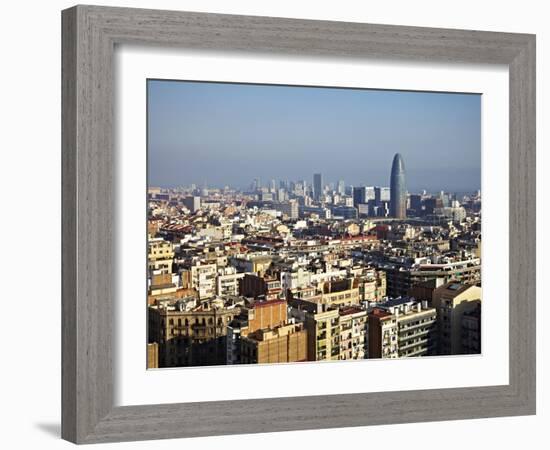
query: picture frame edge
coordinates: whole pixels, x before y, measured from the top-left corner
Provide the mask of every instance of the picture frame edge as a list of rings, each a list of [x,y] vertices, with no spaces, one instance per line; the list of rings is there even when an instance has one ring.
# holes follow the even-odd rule
[[[167,411],[179,421],[185,420],[190,404],[146,405],[131,407],[113,407],[112,337],[113,267],[112,251],[113,231],[111,210],[114,206],[112,161],[114,149],[112,135],[112,56],[115,44],[131,42],[139,32],[131,16],[141,19],[148,14],[155,14],[155,20],[170,16],[170,22],[189,18],[206,21],[218,20],[225,15],[80,5],[62,11],[62,438],[77,443],[112,442],[126,440],[200,436],[256,432],[231,423],[236,433],[228,433],[226,427],[214,420],[218,428],[186,430],[179,426],[175,432],[173,420],[163,429],[161,425]],[[506,40],[505,50],[495,53],[493,64],[508,64],[510,69],[510,254],[514,257],[510,264],[510,385],[486,388],[460,388],[385,393],[386,399],[397,402],[391,394],[407,397],[408,401],[431,393],[435,399],[449,395],[474,402],[476,392],[490,395],[474,404],[472,418],[532,414],[536,412],[536,369],[535,214],[535,142],[536,138],[535,121],[535,35],[461,30],[441,30],[457,37],[469,33],[497,48],[499,38]],[[432,408],[423,415],[392,411],[395,417],[382,416],[386,423],[455,419],[471,417],[461,410],[456,417],[442,409]],[[273,426],[275,415],[260,417],[256,420],[275,431],[298,429],[327,428],[330,418],[318,416],[318,424],[307,422],[313,428],[292,427],[286,423]],[[356,426],[378,424],[372,417],[362,416],[357,424],[338,406],[339,419],[332,421],[331,427]],[[265,407],[270,403],[287,407],[291,404],[308,403],[303,396],[262,400]],[[440,29],[385,25],[385,29],[432,33]],[[380,401],[380,394],[356,394],[362,398],[349,406],[363,408],[361,402]],[[258,16],[230,16],[233,21],[274,21],[279,19]],[[213,403],[218,411],[232,403],[254,405],[254,399]],[[451,51],[468,60],[468,49],[456,50],[459,43],[447,41]],[[317,399],[327,408],[326,401],[355,394],[340,394],[335,396],[312,396],[310,401]],[[324,26],[345,30],[345,22],[323,22]],[[519,295],[520,289],[526,291],[525,302],[514,301],[513,292]],[[202,410],[212,420],[208,406],[193,403],[195,410]],[[138,42],[147,42],[155,30],[151,26]],[[528,329],[513,320],[525,317],[533,326]],[[363,28],[367,37],[370,24],[354,23],[353,30]],[[286,23],[293,20],[313,26],[317,21],[298,19],[280,19]],[[426,52],[417,49],[416,59],[427,59]],[[398,58],[407,53],[407,48],[395,49]],[[376,55],[393,44],[384,41]],[[315,44],[322,47],[325,42],[320,35]],[[478,61],[479,56],[471,54],[471,62]],[[270,430],[259,425],[259,433]],[[399,38],[395,46],[404,45]],[[289,45],[285,39],[279,46]],[[326,55],[337,50],[339,44]]]

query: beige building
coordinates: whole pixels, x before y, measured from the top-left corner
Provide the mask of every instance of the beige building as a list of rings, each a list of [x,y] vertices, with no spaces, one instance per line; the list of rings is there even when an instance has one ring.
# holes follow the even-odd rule
[[[194,289],[186,288],[181,288],[177,286],[175,280],[177,281],[177,276],[170,274],[163,274],[152,275],[148,289],[147,304],[152,305],[159,301],[180,299],[186,297],[198,297],[198,293]]]
[[[253,301],[242,306],[240,314],[228,325],[227,350],[227,358],[228,364],[255,363],[263,361],[267,358],[271,362],[275,357],[272,348],[264,346],[263,342],[269,342],[274,345],[277,339],[281,346],[284,340],[289,346],[295,344],[294,339],[297,337],[284,337],[295,332],[290,329],[278,330],[282,327],[289,325],[287,313],[287,301],[277,299],[266,301]],[[249,337],[251,341],[245,344],[243,342],[244,337]],[[279,357],[284,358],[284,354],[280,352]],[[255,354],[251,349],[255,345]],[[289,352],[289,358],[295,358]]]
[[[338,360],[340,355],[340,349],[339,344],[340,334],[339,313],[337,309],[328,309],[326,305],[318,305],[315,311],[306,313],[305,318],[305,324],[308,335],[308,360],[313,361]]]
[[[232,266],[236,268],[238,272],[254,273],[259,276],[263,276],[272,263],[272,258],[268,256],[258,255],[252,255],[254,256],[241,257],[243,256],[229,258],[229,262]]]
[[[149,331],[149,343],[158,343],[158,363],[159,367],[218,365],[226,363],[226,340],[227,326],[236,315],[240,314],[240,306],[227,304],[221,301],[215,300],[196,306],[195,300],[189,301],[182,300],[162,303],[149,307],[148,311]]]
[[[162,273],[158,274],[153,274],[150,279],[150,283],[148,289],[148,295],[158,298],[162,296],[173,296],[177,290],[177,285],[173,282],[173,278],[171,273]]]
[[[147,368],[150,369],[157,368],[159,367],[158,362],[158,345],[155,341],[155,343],[148,343],[147,346]]]
[[[288,362],[299,362],[308,360],[307,333],[302,323],[282,325],[273,329],[260,329],[241,338],[241,363],[246,364],[281,363]]]
[[[358,280],[354,278],[325,282],[319,284],[318,289],[320,292],[320,298],[319,302],[323,304],[333,306],[358,305],[360,301],[360,293]]]
[[[462,322],[464,314],[468,313],[476,309],[481,302],[482,291],[480,287],[469,284],[462,284],[455,282],[449,282],[434,290],[433,294],[432,303],[437,312],[437,317],[439,328],[439,354],[445,355],[460,354],[465,353],[462,344]]]
[[[358,278],[358,282],[360,301],[378,302],[386,297],[386,276],[385,272],[380,270],[370,269],[363,275]]]
[[[174,256],[173,245],[161,238],[148,239],[148,264],[149,274],[170,273],[172,272],[172,267]]]

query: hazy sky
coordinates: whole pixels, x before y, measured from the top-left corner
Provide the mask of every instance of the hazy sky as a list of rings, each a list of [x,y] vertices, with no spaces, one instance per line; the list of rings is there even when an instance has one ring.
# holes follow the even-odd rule
[[[426,189],[430,190],[469,191],[479,189],[481,172],[480,129],[481,95],[277,86],[149,80],[148,85],[148,157],[149,185],[168,187],[194,184],[198,185],[248,187],[254,178],[259,178],[264,185],[271,179],[297,180],[302,179],[312,182],[313,173],[322,172],[324,184],[344,179],[347,185],[375,185],[388,186],[392,159],[396,151],[402,154],[406,169],[407,187],[410,192]]]

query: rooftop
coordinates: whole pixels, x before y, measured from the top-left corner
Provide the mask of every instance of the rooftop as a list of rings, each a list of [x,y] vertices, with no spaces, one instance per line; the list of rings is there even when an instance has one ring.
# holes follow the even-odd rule
[[[448,296],[453,297],[453,298],[473,287],[475,285],[469,284],[464,284],[453,281],[443,285],[436,289],[436,292],[440,293],[444,292]]]
[[[340,315],[342,316],[355,314],[358,313],[364,312],[365,310],[359,307],[355,306],[349,306],[351,307],[346,307],[341,309],[340,311]]]
[[[278,300],[272,300],[257,302],[252,306],[255,308],[260,308],[277,305],[278,304],[286,304],[286,300],[280,300],[276,299]]]
[[[392,316],[392,314],[385,310],[377,307],[374,307],[369,314],[371,316],[377,317],[380,318],[386,318]]]
[[[406,304],[410,304],[417,303],[416,299],[413,297],[397,297],[399,298],[394,298],[390,299],[378,305],[383,307],[388,308],[405,305]]]

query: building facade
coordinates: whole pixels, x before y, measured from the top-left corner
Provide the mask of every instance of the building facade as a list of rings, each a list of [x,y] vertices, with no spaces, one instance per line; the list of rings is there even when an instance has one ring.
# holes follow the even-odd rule
[[[339,344],[340,334],[340,328],[339,313],[337,309],[329,309],[324,305],[319,305],[314,311],[306,313],[305,318],[305,324],[308,335],[308,359],[311,361],[317,361],[338,360],[340,355],[340,348]]]
[[[315,173],[313,177],[313,197],[316,201],[320,201],[322,197],[323,189],[322,178],[322,174],[318,173]]]
[[[436,354],[438,347],[437,342],[438,334],[436,309],[429,306],[427,302],[418,302],[411,298],[404,297],[390,300],[378,305],[369,312],[368,319],[368,342],[369,358],[391,358],[424,356]]]
[[[161,238],[148,239],[148,255],[147,259],[148,263],[149,276],[156,274],[168,274],[172,273],[172,268],[174,255],[173,244]]]
[[[481,354],[481,304],[477,302],[476,308],[472,310],[465,312],[462,317],[461,324],[461,352],[464,354]]]
[[[158,343],[158,367],[164,367],[222,365],[226,364],[227,348],[226,340],[227,326],[240,312],[240,308],[236,305],[225,305],[220,302],[213,304],[212,302],[190,307],[183,302],[179,302],[150,306],[148,310],[149,331],[148,336],[149,343]]]
[[[200,299],[206,299],[214,297],[216,294],[216,288],[217,264],[198,264],[190,267],[190,276],[191,288],[195,289],[198,293]]]
[[[390,216],[394,218],[402,219],[406,218],[406,214],[407,194],[406,187],[405,168],[403,158],[398,152],[394,157],[391,170],[390,185],[391,194],[390,203]]]
[[[366,310],[358,307],[345,307],[340,310],[340,340],[339,344],[340,348],[340,353],[339,360],[365,359],[368,352],[368,347],[367,322],[368,318]]]
[[[475,285],[458,283],[459,282],[449,282],[436,289],[433,294],[432,304],[437,311],[437,318],[439,325],[439,354],[443,355],[460,354],[466,353],[466,349],[463,348],[462,339],[463,316],[467,313],[474,311],[481,303],[481,288]]]
[[[195,213],[196,212],[201,208],[201,198],[198,196],[189,196],[185,198],[184,197],[183,204],[191,213]]]
[[[273,329],[260,329],[241,338],[241,364],[248,364],[279,363],[294,362],[300,362],[308,360],[307,332],[304,328],[303,323],[296,324],[292,323],[286,325],[282,325]]]

